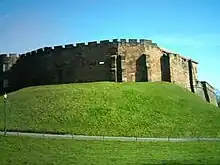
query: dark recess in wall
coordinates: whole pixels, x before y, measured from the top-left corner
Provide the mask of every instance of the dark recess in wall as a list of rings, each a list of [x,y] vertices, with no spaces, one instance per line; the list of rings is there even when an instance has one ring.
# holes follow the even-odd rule
[[[136,61],[136,71],[135,76],[136,82],[144,82],[148,81],[148,68],[146,62],[148,60],[146,55],[144,54],[142,54]]]
[[[161,77],[162,81],[172,82],[171,81],[170,68],[170,59],[169,55],[164,54],[160,59],[161,73]]]
[[[195,93],[193,81],[193,78],[192,67],[193,69],[192,64],[192,60],[188,60],[188,65],[189,75],[190,87],[192,92]]]
[[[205,82],[201,82],[203,89],[205,97],[207,102],[211,102],[210,101],[207,89],[206,84]]]
[[[118,54],[116,61],[117,59],[117,80],[118,82],[122,82],[122,69],[121,62],[123,57],[119,55]]]

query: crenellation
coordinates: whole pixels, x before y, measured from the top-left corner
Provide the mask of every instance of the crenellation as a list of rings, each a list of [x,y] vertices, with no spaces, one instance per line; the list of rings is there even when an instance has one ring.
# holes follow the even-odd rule
[[[67,49],[71,49],[75,47],[74,46],[73,44],[69,44],[64,46],[66,50]]]
[[[61,45],[57,46],[54,46],[54,50],[57,51],[61,51],[63,48],[63,46]]]
[[[113,39],[112,42],[114,43],[118,43],[118,39]]]
[[[27,56],[31,56],[31,52],[28,52],[24,55]]]
[[[15,53],[9,53],[9,56],[12,57],[16,57],[18,55]]]
[[[49,53],[53,51],[53,48],[51,47],[45,47],[43,48],[45,53]]]
[[[76,43],[76,47],[82,48],[80,47],[85,47],[87,45],[84,43]]]
[[[16,57],[18,55],[15,53],[9,53],[9,56],[12,57]]]
[[[45,84],[52,84],[76,82],[112,81],[121,82],[127,82],[131,81],[135,82],[142,81],[146,82],[153,81],[165,81],[177,84],[192,91],[195,89],[195,93],[200,93],[204,89],[193,87],[197,85],[198,78],[197,69],[198,62],[192,61],[194,60],[182,56],[177,53],[166,50],[161,48],[151,40],[143,39],[112,39],[112,40],[90,41],[92,42],[61,45],[41,48],[21,55],[15,54],[0,54],[0,63],[1,65],[5,64],[7,68],[11,69],[10,75],[7,77],[14,77],[9,82],[15,90],[19,89],[22,87],[31,85],[39,85],[39,81]],[[215,89],[206,83],[206,89],[211,100],[214,100],[213,91]],[[19,79],[25,75],[25,81]],[[32,66],[32,69],[28,70],[26,69]],[[17,82],[11,82],[13,81],[17,79]]]
[[[120,39],[120,43],[122,44],[126,44],[127,43],[126,39]]]
[[[16,64],[16,61],[20,58],[18,54],[13,53],[9,54],[10,57],[8,59],[9,64],[10,68],[15,62]]]
[[[22,53],[24,54],[20,54],[20,59],[21,59],[25,58],[26,54]]]
[[[42,54],[44,52],[43,48],[40,48],[36,50],[37,54]]]
[[[35,50],[30,52],[31,54],[31,56],[35,56],[37,53],[37,51]]]
[[[152,44],[152,40],[140,39],[140,44],[148,45]]]
[[[93,46],[94,47],[98,45],[99,44],[95,41],[91,42],[88,42],[88,46],[92,47]]]
[[[137,39],[129,39],[128,43],[129,41],[129,45],[130,43],[132,46],[136,46],[138,43]]]
[[[101,40],[100,43],[100,45],[106,45],[110,44],[110,40]]]
[[[2,57],[7,57],[9,55],[7,54],[0,54],[1,57],[4,58]]]

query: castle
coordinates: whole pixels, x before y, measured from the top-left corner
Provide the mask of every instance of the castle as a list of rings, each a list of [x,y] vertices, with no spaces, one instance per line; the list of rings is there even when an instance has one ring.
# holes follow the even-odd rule
[[[209,102],[217,105],[214,89],[211,85],[204,81],[198,81],[197,72],[198,62],[191,59],[188,59],[180,55],[161,48],[150,40],[140,39],[141,40],[133,39],[125,40],[127,39],[115,39],[111,41],[107,40],[98,42],[78,43],[75,45],[70,44],[63,46],[46,47],[23,54],[1,54],[0,59],[1,70],[0,77],[0,92],[8,92],[31,86],[53,84],[87,82],[104,81],[127,82],[163,81],[175,83],[197,94]]]

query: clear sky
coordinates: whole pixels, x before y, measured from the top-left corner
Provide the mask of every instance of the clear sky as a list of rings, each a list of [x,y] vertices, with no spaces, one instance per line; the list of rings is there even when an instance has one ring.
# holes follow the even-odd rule
[[[106,39],[123,38],[151,39],[160,46],[179,53],[184,56],[189,57],[199,62],[199,79],[207,81],[215,87],[220,89],[220,19],[220,0],[0,0],[0,53],[24,53],[28,51],[47,46],[62,45],[71,43],[93,41]]]

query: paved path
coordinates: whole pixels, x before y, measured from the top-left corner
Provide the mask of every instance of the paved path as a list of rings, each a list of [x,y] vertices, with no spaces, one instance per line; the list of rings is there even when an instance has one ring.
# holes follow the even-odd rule
[[[6,136],[25,136],[43,138],[58,138],[67,139],[86,140],[90,140],[109,141],[149,141],[159,141],[168,142],[166,141],[173,142],[180,142],[205,141],[220,141],[220,138],[152,138],[134,137],[121,137],[103,136],[94,136],[76,135],[67,134],[65,135],[52,134],[34,133],[30,133],[12,132],[7,132]],[[0,135],[4,135],[4,132],[0,131]]]

